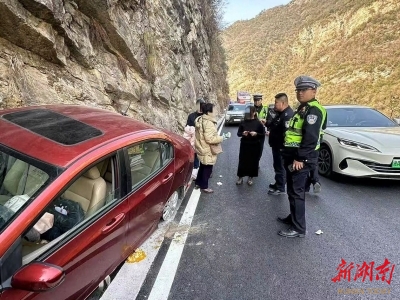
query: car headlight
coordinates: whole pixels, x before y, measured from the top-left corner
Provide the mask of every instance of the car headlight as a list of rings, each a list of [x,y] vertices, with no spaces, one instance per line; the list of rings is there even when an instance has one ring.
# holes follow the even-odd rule
[[[363,150],[373,151],[376,152],[380,152],[379,150],[369,145],[357,142],[354,141],[337,138],[338,141],[341,145],[358,149]]]
[[[227,120],[231,119],[230,118],[230,115],[227,115],[226,113],[225,118]]]

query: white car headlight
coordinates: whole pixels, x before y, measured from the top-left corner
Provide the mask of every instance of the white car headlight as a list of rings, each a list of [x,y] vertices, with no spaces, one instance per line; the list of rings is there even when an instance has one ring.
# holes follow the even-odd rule
[[[230,115],[227,115],[226,113],[225,118],[227,120],[231,119],[230,118]]]
[[[377,152],[381,152],[379,150],[369,145],[357,142],[354,141],[337,138],[338,141],[341,145],[349,147],[356,148],[361,150],[365,150]]]

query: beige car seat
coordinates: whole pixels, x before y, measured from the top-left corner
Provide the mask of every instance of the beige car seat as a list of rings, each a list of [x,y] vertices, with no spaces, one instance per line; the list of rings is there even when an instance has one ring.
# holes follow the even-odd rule
[[[133,179],[133,183],[137,183],[145,178],[150,174],[160,168],[160,159],[159,142],[149,142],[145,144],[144,153],[141,155],[142,161],[141,167],[139,169],[135,169],[131,171],[132,179]]]
[[[64,192],[63,197],[67,199],[72,200],[81,204],[81,206],[85,213],[86,217],[91,215],[103,206],[105,202],[106,198],[106,192],[107,186],[106,182],[100,175],[99,169],[95,166],[90,169],[80,177]]]
[[[17,159],[12,166],[8,171],[4,179],[3,186],[5,190],[10,194],[8,195],[0,195],[0,204],[3,204],[13,196],[18,195],[26,194],[31,197],[49,178],[48,174],[41,170],[20,160]]]
[[[112,200],[114,196],[113,189],[113,181],[112,166],[112,162],[111,158],[109,158],[104,160],[97,164],[97,168],[99,169],[100,175],[105,181],[106,183],[106,203],[107,203]]]

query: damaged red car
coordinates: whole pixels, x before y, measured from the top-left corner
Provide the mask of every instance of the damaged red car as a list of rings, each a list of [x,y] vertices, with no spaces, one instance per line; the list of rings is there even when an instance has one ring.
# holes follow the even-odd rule
[[[190,142],[178,135],[109,111],[82,106],[52,105],[13,109],[0,111],[0,299],[85,299],[136,249],[148,238],[161,222],[173,219],[190,183],[194,155]]]

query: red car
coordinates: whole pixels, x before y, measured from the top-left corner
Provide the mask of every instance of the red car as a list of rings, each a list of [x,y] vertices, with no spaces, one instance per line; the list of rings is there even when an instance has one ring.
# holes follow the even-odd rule
[[[161,220],[172,220],[190,183],[194,155],[190,143],[181,136],[109,111],[81,106],[53,105],[13,109],[0,111],[0,299],[85,299],[136,249],[142,244],[157,227]]]

